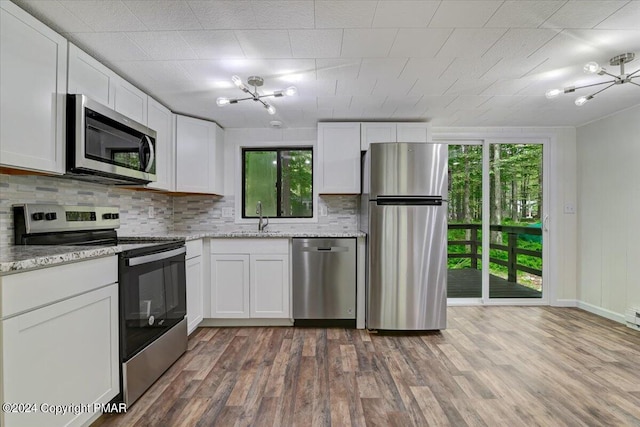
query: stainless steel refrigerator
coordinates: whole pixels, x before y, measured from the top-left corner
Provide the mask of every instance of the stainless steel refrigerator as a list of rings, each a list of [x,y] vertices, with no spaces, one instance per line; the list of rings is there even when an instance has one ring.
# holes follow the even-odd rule
[[[361,229],[368,233],[366,325],[368,329],[387,330],[437,330],[446,328],[447,250],[447,222],[448,152],[446,144],[416,143],[373,143],[363,158],[363,184]]]

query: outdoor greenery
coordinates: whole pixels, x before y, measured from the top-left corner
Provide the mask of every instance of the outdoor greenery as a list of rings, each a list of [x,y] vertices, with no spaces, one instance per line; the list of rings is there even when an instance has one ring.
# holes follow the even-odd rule
[[[532,227],[540,228],[542,207],[542,144],[491,144],[489,149],[490,177],[490,224]],[[482,145],[449,145],[449,224],[481,224],[483,196],[482,189]],[[541,235],[519,234],[517,241],[517,247],[541,252],[542,248]],[[518,255],[518,264],[542,270],[542,259],[530,256]],[[539,288],[542,279],[526,273],[518,272],[518,283]],[[448,260],[448,269],[471,268],[471,260],[467,258],[455,258]],[[470,230],[457,229],[448,231],[449,240],[471,240]],[[494,231],[490,237],[490,243],[508,245],[508,234]],[[490,274],[507,279],[507,267],[490,263]],[[491,248],[489,257],[506,261],[508,257],[507,251]],[[470,245],[451,245],[448,249],[449,253],[470,253]],[[478,247],[477,253],[481,255],[481,244],[482,234],[479,229],[477,233]],[[477,268],[482,268],[480,259]]]
[[[247,149],[243,150],[243,191],[244,209],[243,216],[249,218],[257,218],[256,207],[258,201],[262,202],[263,210],[263,216],[296,218],[305,217],[312,217],[313,211],[312,165],[313,161],[311,148],[276,148],[259,150]]]

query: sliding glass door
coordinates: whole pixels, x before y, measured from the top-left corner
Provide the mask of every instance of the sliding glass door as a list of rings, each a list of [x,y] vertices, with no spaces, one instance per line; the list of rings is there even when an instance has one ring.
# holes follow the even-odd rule
[[[448,259],[448,298],[482,298],[482,264],[481,251],[483,194],[482,189],[482,166],[483,152],[482,141],[449,144],[449,176]]]
[[[448,298],[457,301],[464,299],[472,301],[501,303],[517,301],[528,302],[543,301],[546,293],[543,284],[543,236],[545,232],[546,191],[544,191],[544,140],[529,140],[525,141],[492,139],[485,140],[446,141],[449,145],[449,180],[448,283]]]
[[[490,211],[489,298],[542,298],[543,241],[542,237],[543,207],[543,144],[499,143],[489,143],[489,172],[490,186],[489,197]]]

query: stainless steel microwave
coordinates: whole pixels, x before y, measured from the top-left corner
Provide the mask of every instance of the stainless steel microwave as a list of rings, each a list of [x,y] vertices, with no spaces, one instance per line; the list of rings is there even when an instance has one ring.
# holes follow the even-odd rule
[[[113,184],[145,184],[156,180],[156,169],[155,154],[156,132],[141,124],[83,95],[67,95],[67,148],[66,152],[67,174],[80,179]]]

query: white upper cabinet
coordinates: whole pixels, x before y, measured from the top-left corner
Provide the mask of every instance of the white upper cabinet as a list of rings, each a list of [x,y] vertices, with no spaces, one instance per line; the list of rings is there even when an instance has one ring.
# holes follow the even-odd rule
[[[0,161],[3,166],[47,172],[64,173],[63,149],[65,136],[64,125],[64,97],[67,91],[67,40],[12,3],[3,0],[0,4],[0,124]]]
[[[155,149],[156,161],[156,182],[148,183],[148,188],[170,191],[174,190],[175,141],[173,129],[174,121],[172,112],[149,96],[148,101],[148,127],[157,132]]]
[[[360,194],[360,171],[361,165],[360,142],[360,123],[328,122],[326,123],[318,123],[318,162],[320,175],[318,180],[319,184],[319,194]]]
[[[83,94],[96,101],[113,109],[115,106],[115,92],[117,75],[101,63],[71,43],[69,43],[69,56],[68,93],[73,94]]]
[[[416,122],[401,122],[397,123],[389,122],[363,122],[361,125],[361,151],[367,151],[371,143],[382,142],[428,142],[430,139],[430,125],[426,123]]]
[[[147,125],[147,108],[148,96],[143,92],[123,79],[119,78],[115,87],[115,101],[114,110],[142,124]]]
[[[387,122],[365,122],[361,124],[361,145],[360,147],[361,151],[366,151],[371,143],[380,142],[396,142],[396,124]]]
[[[428,123],[412,122],[406,123],[396,123],[396,142],[423,142],[425,143],[431,141],[431,127]]]
[[[216,123],[184,116],[176,115],[176,191],[222,195],[224,191],[224,150],[223,131]]]
[[[83,94],[96,101],[111,108],[120,113],[142,124],[147,125],[147,110],[148,96],[143,92],[125,80],[113,71],[69,42],[69,59],[68,92],[74,94]]]

